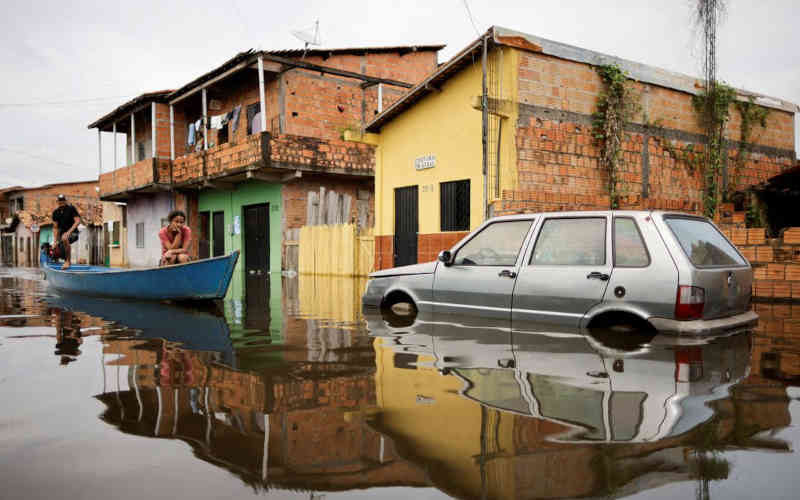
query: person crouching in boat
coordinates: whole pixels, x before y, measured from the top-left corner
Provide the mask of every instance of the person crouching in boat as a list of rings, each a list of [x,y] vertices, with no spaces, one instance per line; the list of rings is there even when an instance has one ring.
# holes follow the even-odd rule
[[[160,230],[158,235],[161,242],[162,254],[160,265],[163,266],[189,262],[191,259],[189,255],[189,248],[191,240],[191,231],[189,227],[185,225],[186,216],[184,212],[179,210],[174,210],[168,214],[168,225]]]
[[[54,223],[54,241],[58,256],[63,258],[62,270],[67,270],[71,264],[71,244],[78,240],[78,232],[77,228],[80,223],[80,216],[76,208],[72,205],[67,203],[65,195],[59,194],[57,198],[58,207],[52,212],[52,219]]]

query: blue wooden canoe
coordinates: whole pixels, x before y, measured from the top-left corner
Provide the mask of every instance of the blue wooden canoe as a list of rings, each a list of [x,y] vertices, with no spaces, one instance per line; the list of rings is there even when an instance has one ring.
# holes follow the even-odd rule
[[[62,264],[53,262],[43,249],[40,258],[40,264],[49,285],[59,290],[72,292],[84,295],[145,300],[196,300],[221,299],[226,295],[239,254],[238,250],[228,255],[170,266],[140,269],[125,269],[73,264],[67,271],[61,270]]]

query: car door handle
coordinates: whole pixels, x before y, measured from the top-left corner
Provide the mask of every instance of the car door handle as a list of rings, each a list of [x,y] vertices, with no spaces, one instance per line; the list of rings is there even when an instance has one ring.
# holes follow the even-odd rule
[[[605,281],[609,280],[609,275],[604,273],[598,272],[592,272],[587,275],[587,279],[598,279],[602,281]]]
[[[506,269],[499,272],[498,275],[500,277],[507,277],[512,279],[516,277],[517,273],[513,271],[509,270]]]

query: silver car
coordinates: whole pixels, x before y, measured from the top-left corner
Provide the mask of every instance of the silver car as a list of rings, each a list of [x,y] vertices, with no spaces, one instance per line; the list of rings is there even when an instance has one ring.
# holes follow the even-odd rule
[[[509,216],[490,219],[451,248],[440,253],[438,261],[394,268],[372,273],[362,300],[365,306],[388,308],[407,302],[412,311],[480,316],[485,319],[510,320],[516,329],[528,322],[569,327],[591,327],[645,322],[657,330],[682,334],[701,334],[754,325],[759,317],[751,309],[753,273],[750,264],[708,219],[682,213],[651,211],[598,211],[594,212],[558,212]]]

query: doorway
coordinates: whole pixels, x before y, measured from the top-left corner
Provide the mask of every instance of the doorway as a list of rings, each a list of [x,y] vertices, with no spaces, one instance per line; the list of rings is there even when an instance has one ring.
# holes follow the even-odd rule
[[[209,235],[210,219],[210,214],[207,210],[199,213],[199,227],[198,250],[198,259],[206,259],[210,257],[210,239]]]
[[[212,229],[213,233],[212,237],[213,239],[212,244],[213,256],[215,257],[224,255],[225,251],[225,232],[224,211],[215,211],[212,216]]]
[[[417,263],[418,215],[418,185],[395,189],[395,219],[394,224],[395,230],[393,250],[395,267]]]
[[[269,203],[243,206],[244,230],[245,272],[247,277],[268,276],[270,256],[269,239]]]

